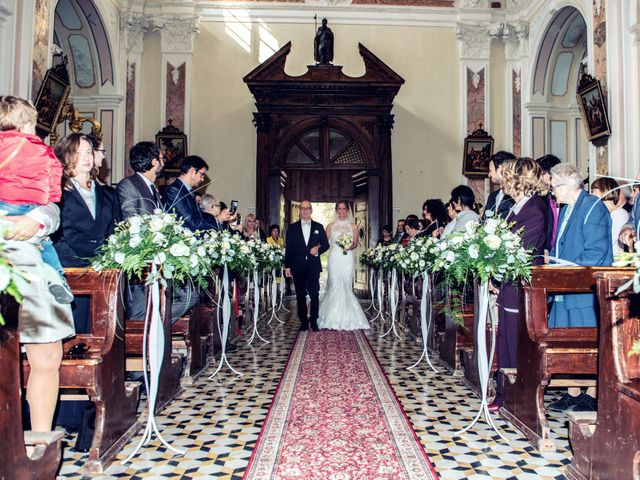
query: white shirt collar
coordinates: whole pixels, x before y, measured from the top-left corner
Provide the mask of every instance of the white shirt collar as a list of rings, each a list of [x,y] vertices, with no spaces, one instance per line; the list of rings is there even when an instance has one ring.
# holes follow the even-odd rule
[[[521,210],[523,207],[531,197],[532,196],[525,196],[511,208],[514,215],[518,215]]]

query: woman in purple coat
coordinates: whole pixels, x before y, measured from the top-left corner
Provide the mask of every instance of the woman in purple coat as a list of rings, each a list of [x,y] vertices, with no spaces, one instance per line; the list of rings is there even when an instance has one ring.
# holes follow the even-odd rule
[[[522,158],[503,166],[503,188],[506,194],[511,196],[516,201],[506,218],[507,222],[513,223],[511,230],[514,232],[521,231],[523,246],[527,249],[533,249],[533,265],[539,265],[543,263],[544,248],[547,235],[546,229],[547,207],[546,203],[541,196],[546,193],[546,187],[542,180],[542,172],[536,162],[530,158]],[[519,310],[520,284],[508,282],[501,285],[497,300],[498,308],[498,336],[497,340],[498,368],[517,368],[517,349],[518,327],[520,321]],[[489,411],[498,411],[504,400],[501,374],[498,376],[496,399],[489,407]]]

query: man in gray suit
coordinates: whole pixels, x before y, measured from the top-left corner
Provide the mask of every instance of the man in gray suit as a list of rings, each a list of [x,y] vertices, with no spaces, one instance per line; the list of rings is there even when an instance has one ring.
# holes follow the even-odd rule
[[[154,183],[157,177],[162,171],[164,164],[162,153],[154,143],[142,141],[132,147],[129,155],[130,161],[134,174],[121,180],[115,188],[120,202],[123,219],[127,219],[132,216],[145,213],[151,213],[158,208],[162,209],[163,205]],[[188,285],[174,285],[171,309],[171,323],[175,322],[191,308],[198,303],[199,297],[196,289]],[[130,285],[126,305],[128,318],[135,319],[144,319],[146,311],[146,294],[144,285]]]

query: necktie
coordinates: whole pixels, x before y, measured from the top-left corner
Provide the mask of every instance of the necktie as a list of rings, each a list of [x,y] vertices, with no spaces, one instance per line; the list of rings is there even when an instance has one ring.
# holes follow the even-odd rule
[[[150,184],[150,187],[153,199],[155,205],[158,205],[158,196],[156,188],[154,184]]]

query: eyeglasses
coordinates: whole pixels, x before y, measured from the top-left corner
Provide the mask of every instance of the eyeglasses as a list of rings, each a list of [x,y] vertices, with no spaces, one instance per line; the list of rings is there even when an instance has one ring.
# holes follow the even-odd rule
[[[300,210],[312,210],[312,207],[300,207]]]
[[[106,153],[107,150],[105,149],[94,149],[94,152],[99,152]]]
[[[556,189],[563,186],[568,185],[565,183],[561,183],[559,184],[555,184],[557,185],[551,184],[551,189],[555,190]]]

